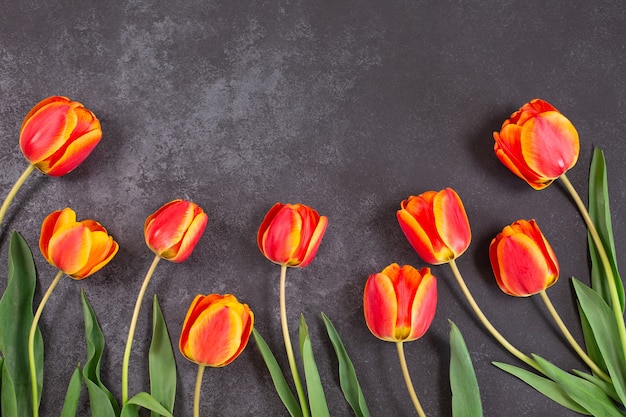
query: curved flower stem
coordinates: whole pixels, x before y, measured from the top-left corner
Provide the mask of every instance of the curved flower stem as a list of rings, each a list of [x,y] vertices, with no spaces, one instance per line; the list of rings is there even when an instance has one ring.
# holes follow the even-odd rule
[[[415,408],[417,412],[420,417],[426,417],[426,416],[415,391],[409,374],[405,356],[402,341],[397,341],[396,344],[399,359],[404,379],[412,401]]]
[[[538,371],[543,373],[538,364],[531,358],[517,349],[511,344],[508,341],[488,320],[478,305],[467,287],[462,277],[454,260],[450,260],[449,264],[458,283],[462,291],[476,315],[485,327],[500,344],[508,351],[520,360]]]
[[[128,379],[129,363],[132,344],[142,301],[149,283],[158,263],[161,258],[157,255],[154,259],[145,277],[139,293],[136,302],[130,326],[123,359],[122,372],[122,402],[124,406],[127,403],[128,399]]]
[[[565,174],[562,174],[559,178],[574,200],[587,226],[589,233],[597,248],[603,267],[606,271],[609,290],[611,298],[611,305],[616,321],[623,350],[625,356],[626,354],[626,329],[623,315],[615,281],[615,277],[605,247],[593,222],[581,198]]]
[[[285,347],[289,363],[302,411],[304,417],[309,417],[309,412],[302,384],[296,364],[288,328],[286,310],[286,298],[285,294],[286,272],[287,268],[285,265],[281,265],[280,276],[280,312],[281,324]]]
[[[38,323],[44,308],[54,289],[60,280],[64,276],[64,272],[60,271],[59,270],[43,297],[35,313],[30,329],[28,343],[28,352],[31,386],[33,417],[37,417],[39,415],[38,408],[39,399],[37,381],[37,373],[35,364],[34,341]]]
[[[0,208],[0,224],[1,224],[8,209],[13,199],[18,191],[25,182],[32,172],[34,171],[35,167],[33,164],[29,164],[29,165],[26,169],[21,175],[13,186]]]
[[[205,368],[205,365],[200,365],[199,363],[197,373],[194,398],[194,403],[193,407],[194,417],[200,417],[199,409],[200,411],[200,398],[202,381]]]
[[[548,296],[545,290],[544,290],[539,293],[543,301],[558,327],[572,347],[580,357],[590,368],[593,372],[605,381],[612,384],[610,377],[596,365],[596,363],[590,358],[576,341],[562,320]]]

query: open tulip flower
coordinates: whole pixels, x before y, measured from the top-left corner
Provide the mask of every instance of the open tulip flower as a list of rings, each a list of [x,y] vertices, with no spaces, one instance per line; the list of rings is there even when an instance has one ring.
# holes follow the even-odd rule
[[[535,99],[525,104],[508,119],[503,124],[500,131],[492,133],[495,140],[494,151],[499,160],[516,175],[524,180],[532,187],[539,190],[545,188],[576,164],[579,153],[579,139],[577,131],[570,121],[553,106],[547,102],[540,99]]]
[[[44,295],[35,313],[29,335],[28,349],[33,409],[33,416],[38,416],[38,405],[39,401],[34,350],[34,342],[37,326],[45,305],[63,275],[67,275],[74,279],[81,280],[93,274],[109,263],[118,251],[119,247],[117,243],[98,222],[91,220],[76,221],[76,212],[69,208],[50,213],[45,219],[42,225],[39,243],[40,249],[45,259],[52,265],[59,269],[59,271]]]
[[[19,141],[20,149],[30,164],[13,186],[0,209],[0,224],[8,208],[15,195],[35,168],[49,176],[62,176],[72,171],[86,159],[102,138],[101,124],[94,114],[80,103],[61,96],[53,96],[43,100],[30,110],[22,124]]]
[[[146,244],[155,254],[153,261],[145,277],[137,298],[130,326],[123,359],[122,372],[122,401],[124,405],[128,402],[128,375],[131,349],[141,304],[150,280],[158,263],[162,259],[177,263],[183,262],[190,256],[202,235],[208,222],[208,215],[196,204],[187,200],[176,199],[164,205],[146,219],[144,226],[144,233]]]
[[[414,406],[420,417],[426,416],[418,399],[409,375],[402,342],[415,340],[423,336],[434,318],[437,300],[436,278],[430,272],[429,267],[418,270],[409,265],[401,266],[394,263],[385,268],[382,272],[370,275],[365,286],[363,302],[366,323],[372,334],[384,341],[395,342],[405,382]]]
[[[505,293],[513,296],[524,297],[539,293],[557,282],[559,275],[559,266],[553,250],[534,220],[519,220],[504,228],[492,241],[489,248],[490,261],[498,285]]]
[[[276,203],[266,215],[259,229],[257,240],[258,245],[262,253],[271,261],[278,264],[293,267],[305,267],[314,259],[326,229],[328,221],[327,217],[319,215],[317,211],[303,204],[288,204]]]
[[[416,196],[412,196],[401,202],[401,208],[397,213],[397,218],[401,228],[411,245],[425,262],[436,265],[449,262],[464,253],[471,241],[471,232],[468,219],[461,200],[456,192],[450,188],[439,191],[429,191]]]

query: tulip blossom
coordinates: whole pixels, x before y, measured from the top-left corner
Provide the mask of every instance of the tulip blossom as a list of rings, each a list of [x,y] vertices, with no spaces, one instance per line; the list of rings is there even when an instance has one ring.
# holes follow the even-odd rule
[[[495,140],[494,151],[499,160],[516,175],[524,180],[532,187],[538,190],[546,187],[576,164],[579,153],[579,139],[577,131],[570,121],[554,107],[545,101],[539,99],[535,99],[524,105],[503,123],[500,132],[494,132],[493,136]]]
[[[304,267],[310,264],[316,254],[327,226],[328,221],[327,217],[319,215],[317,211],[303,204],[286,204],[276,203],[266,215],[258,231],[257,243],[264,256],[274,263],[291,267]]]
[[[506,294],[523,297],[535,294],[545,290],[557,281],[559,274],[559,266],[555,255],[551,247],[534,220],[519,220],[504,228],[491,242],[489,250],[491,264],[498,285]]]
[[[91,220],[76,221],[76,214],[70,207],[54,212],[47,216],[42,225],[39,244],[41,252],[48,262],[74,279],[82,279],[98,271],[112,259],[119,249],[118,245],[102,226],[95,221]]]
[[[43,173],[52,176],[61,176],[70,172],[86,159],[101,139],[102,133],[99,121],[94,114],[80,103],[61,96],[54,96],[43,100],[34,107],[26,116],[22,124],[20,136],[20,147],[27,160]]]
[[[122,401],[124,405],[128,402],[129,395],[128,390],[128,380],[130,357],[134,335],[142,301],[149,283],[159,261],[165,259],[177,263],[183,262],[189,257],[197,244],[205,229],[208,222],[208,217],[198,205],[186,200],[176,199],[164,205],[146,219],[144,226],[144,233],[146,244],[155,254],[153,261],[144,279],[136,301],[129,329],[122,365]]]
[[[429,267],[418,270],[409,265],[401,266],[394,263],[385,268],[382,272],[370,275],[367,281],[364,292],[364,310],[367,326],[374,335],[380,339],[391,342],[416,340],[424,334],[434,318],[437,301],[437,295],[436,278],[430,272]]]
[[[208,217],[199,206],[191,202],[178,199],[166,204],[147,218],[144,228],[145,241],[149,248],[159,257],[174,262],[181,262],[188,258],[198,242],[208,222]]]
[[[46,291],[34,315],[29,334],[28,345],[28,353],[33,413],[33,417],[38,417],[39,396],[35,360],[34,345],[37,328],[44,307],[56,286],[65,274],[77,280],[86,278],[101,269],[115,256],[119,248],[118,244],[97,221],[89,220],[77,221],[75,212],[69,208],[52,212],[45,218],[41,228],[39,247],[45,259],[59,270],[52,282]]]
[[[451,187],[438,192],[429,191],[416,196],[412,196],[401,202],[401,208],[397,213],[398,222],[409,242],[423,260],[428,263],[436,265],[446,263],[456,258],[465,252],[471,242],[471,232],[468,219],[461,200],[456,192]]]
[[[254,315],[247,305],[239,302],[235,296],[228,294],[223,296],[215,294],[205,296],[197,295],[190,306],[183,324],[179,345],[181,353],[189,360],[200,365],[214,367],[222,367],[233,361],[244,349],[252,331],[254,320]]]

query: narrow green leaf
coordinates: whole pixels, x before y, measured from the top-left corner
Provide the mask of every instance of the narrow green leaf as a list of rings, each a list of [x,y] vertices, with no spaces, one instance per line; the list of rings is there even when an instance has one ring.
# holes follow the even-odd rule
[[[576,375],[587,380],[591,382],[600,388],[610,397],[617,402],[621,401],[615,390],[615,387],[611,384],[594,375],[589,374],[578,370],[571,371]]]
[[[60,417],[75,417],[77,412],[78,404],[82,387],[82,383],[80,367],[77,367],[71,377],[66,394],[63,407],[61,413]]]
[[[560,385],[569,397],[580,405],[594,416],[619,417],[623,417],[626,415],[619,410],[611,398],[600,388],[587,380],[568,373],[555,366],[546,360],[534,354],[533,359],[538,363],[545,375]]]
[[[6,368],[6,364],[3,359],[2,367],[0,372],[1,376],[0,387],[0,416],[9,416],[9,417],[18,415],[17,411],[18,409],[14,384],[8,369]]]
[[[282,372],[282,371],[269,347],[260,334],[256,329],[253,329],[253,336],[265,363],[269,371],[277,393],[291,416],[294,417],[302,417],[302,412],[299,404],[288,385]]]
[[[300,336],[300,348],[302,356],[311,413],[312,417],[328,417],[330,416],[324,392],[323,387],[315,361],[309,334],[308,328],[303,315],[301,315],[299,332]]]
[[[351,360],[336,329],[328,317],[322,312],[322,317],[324,321],[328,335],[334,348],[338,360],[340,385],[347,401],[351,406],[354,412],[357,417],[369,417],[370,415],[365,399],[356,375],[355,369]]]
[[[121,417],[134,417],[138,415],[138,408],[141,407],[149,410],[157,415],[167,417],[172,417],[172,413],[162,406],[158,400],[146,392],[140,392],[128,400],[121,413]]]
[[[83,379],[88,390],[91,414],[92,417],[116,417],[120,413],[115,410],[109,398],[109,392],[105,389],[101,388],[98,384],[86,378],[83,370]]]
[[[586,350],[589,357],[606,373],[608,373],[608,370],[606,364],[595,339],[591,327],[587,318],[578,301],[577,302],[577,306],[579,314],[581,326],[585,343]]]
[[[585,285],[574,277],[572,280],[579,304],[592,329],[594,338],[607,366],[612,381],[616,392],[621,400],[622,404],[626,404],[626,360],[620,340],[618,328],[612,310],[597,292]]]
[[[450,346],[451,350],[450,367],[450,381],[452,396],[452,413],[453,417],[483,417],[483,412],[478,383],[467,346],[459,329],[452,321],[449,321],[451,327],[450,336]]]
[[[9,243],[7,287],[0,301],[0,321],[2,328],[0,335],[0,350],[4,358],[4,366],[13,383],[17,408],[24,415],[32,414],[32,402],[29,363],[28,358],[28,342],[30,327],[33,321],[33,300],[36,284],[36,270],[31,252],[26,242],[18,232],[13,232]],[[35,366],[37,370],[38,392],[41,398],[43,375],[43,340],[38,328],[35,337]]]
[[[81,299],[83,308],[87,346],[87,360],[83,368],[83,377],[88,387],[90,400],[91,409],[95,416],[94,408],[101,410],[109,410],[105,404],[100,404],[100,401],[106,401],[113,411],[115,415],[119,415],[120,409],[113,395],[106,387],[101,380],[100,373],[101,361],[105,345],[105,340],[95,314],[84,292],[85,291],[81,291]],[[97,390],[91,385],[95,385],[99,390]],[[101,392],[104,396],[100,395]]]
[[[149,367],[151,392],[152,398],[156,399],[170,414],[173,412],[176,390],[176,366],[171,342],[163,315],[156,294],[153,303],[153,328],[152,339],[149,352]],[[153,410],[152,417],[156,417],[165,414],[160,414]]]
[[[523,381],[536,390],[559,404],[573,411],[586,415],[591,415],[586,409],[570,398],[564,390],[555,382],[549,379],[542,377],[527,370],[508,364],[498,362],[494,362],[493,364],[504,371],[509,373]]]
[[[624,311],[624,288],[617,268],[615,247],[612,228],[605,157],[601,149],[595,148],[592,159],[589,177],[589,214],[597,230],[610,262],[620,302],[621,310]],[[611,298],[606,280],[608,275],[604,270],[596,245],[589,235],[589,249],[592,268],[591,272],[592,288],[600,294],[607,304],[611,306]]]

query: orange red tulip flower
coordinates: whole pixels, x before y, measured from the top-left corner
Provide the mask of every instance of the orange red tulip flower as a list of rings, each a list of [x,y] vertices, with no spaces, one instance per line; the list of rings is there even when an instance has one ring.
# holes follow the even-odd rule
[[[465,252],[471,242],[471,232],[468,219],[462,202],[457,193],[451,187],[440,191],[429,191],[416,196],[412,196],[401,202],[401,208],[397,213],[397,218],[401,228],[411,245],[425,262],[436,265],[446,263],[456,258]]]
[[[494,151],[499,160],[516,175],[524,180],[532,187],[539,190],[545,188],[576,164],[579,153],[579,139],[577,131],[570,121],[553,106],[544,100],[535,99],[525,104],[508,119],[503,124],[500,131],[492,133],[495,140]]]
[[[276,264],[292,267],[304,267],[310,264],[316,254],[326,229],[328,221],[327,217],[319,215],[317,211],[303,204],[288,204],[276,203],[266,215],[259,229],[257,240],[259,248],[265,257]]]

